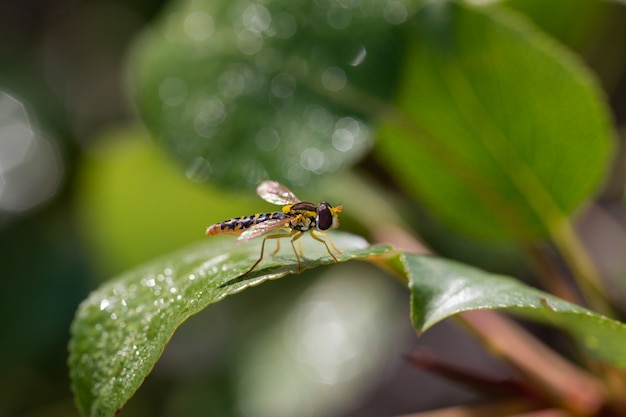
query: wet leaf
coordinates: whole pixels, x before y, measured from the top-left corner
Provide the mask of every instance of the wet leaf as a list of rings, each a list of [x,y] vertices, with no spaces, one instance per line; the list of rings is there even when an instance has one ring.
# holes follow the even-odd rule
[[[113,416],[135,392],[156,363],[175,330],[189,317],[223,298],[270,279],[275,279],[299,272],[296,259],[288,244],[275,256],[266,258],[257,269],[242,279],[238,277],[256,261],[260,252],[260,240],[237,245],[234,239],[207,238],[206,241],[128,272],[106,283],[92,293],[80,306],[73,322],[69,361],[72,386],[81,412],[86,416]],[[340,262],[380,255],[390,250],[388,246],[369,246],[361,237],[337,232],[332,234],[334,243],[344,252],[336,256]],[[306,236],[302,239],[305,257],[302,263],[304,269],[335,263],[322,245]]]
[[[258,3],[224,0],[175,1],[171,10],[137,43],[131,56],[130,66],[136,88],[136,100],[142,117],[156,138],[184,164],[190,177],[200,181],[208,180],[230,186],[257,182],[268,177],[287,184],[304,185],[313,177],[349,166],[370,149],[372,138],[367,120],[328,97],[340,93],[346,99],[345,86],[364,88],[375,94],[388,94],[395,79],[400,43],[396,25],[407,19],[409,11],[399,1],[394,14],[384,13],[385,3],[355,0],[349,8],[330,2],[275,0]]]
[[[578,60],[546,35],[512,13],[497,7],[472,7],[458,2],[432,2],[417,13],[396,104],[402,112],[401,121],[386,126],[378,143],[384,162],[411,194],[428,205],[436,215],[458,230],[485,239],[533,240],[551,234],[596,189],[606,170],[612,146],[612,138],[607,107],[594,77]]]
[[[425,331],[441,320],[465,311],[492,309],[501,309],[519,316],[554,326],[565,331],[584,349],[599,359],[621,368],[626,368],[626,325],[528,286],[512,278],[495,275],[455,262],[433,257],[403,254],[401,260],[409,280],[411,292],[412,320],[415,328],[421,332]]]

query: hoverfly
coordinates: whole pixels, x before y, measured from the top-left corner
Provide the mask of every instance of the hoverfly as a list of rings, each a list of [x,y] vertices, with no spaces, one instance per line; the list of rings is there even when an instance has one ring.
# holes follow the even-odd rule
[[[238,241],[244,242],[272,232],[276,232],[265,237],[262,242],[260,257],[241,277],[251,273],[264,257],[265,242],[269,239],[291,238],[290,242],[298,263],[298,271],[301,271],[300,255],[303,255],[301,243],[297,240],[306,232],[310,231],[312,238],[324,244],[330,256],[337,262],[339,262],[323,238],[327,239],[333,249],[338,253],[343,253],[333,243],[329,236],[323,231],[339,227],[339,218],[338,213],[342,212],[342,205],[334,207],[324,201],[318,204],[300,201],[286,186],[274,181],[264,181],[257,188],[257,193],[261,198],[270,203],[283,206],[281,212],[263,213],[229,219],[212,225],[207,228],[206,233],[209,236],[224,234],[239,236]],[[277,248],[270,256],[276,255],[280,248],[280,243],[277,239]],[[298,241],[300,256],[294,245]]]

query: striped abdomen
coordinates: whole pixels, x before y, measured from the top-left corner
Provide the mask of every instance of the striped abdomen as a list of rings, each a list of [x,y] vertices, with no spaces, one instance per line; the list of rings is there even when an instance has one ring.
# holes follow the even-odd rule
[[[230,219],[212,225],[207,228],[206,234],[212,236],[222,234],[239,235],[246,230],[255,225],[270,220],[280,220],[292,217],[282,212],[275,212],[273,213],[262,213]]]

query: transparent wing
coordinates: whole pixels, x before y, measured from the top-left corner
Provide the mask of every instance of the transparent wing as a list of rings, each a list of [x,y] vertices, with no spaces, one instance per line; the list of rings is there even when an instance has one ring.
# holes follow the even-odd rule
[[[301,201],[285,186],[275,181],[263,181],[257,188],[257,193],[261,198],[270,203],[277,205],[295,204]]]
[[[288,217],[283,219],[275,219],[266,221],[255,225],[246,230],[238,237],[237,241],[244,242],[255,238],[272,231],[277,230],[282,228],[289,223],[293,219]]]

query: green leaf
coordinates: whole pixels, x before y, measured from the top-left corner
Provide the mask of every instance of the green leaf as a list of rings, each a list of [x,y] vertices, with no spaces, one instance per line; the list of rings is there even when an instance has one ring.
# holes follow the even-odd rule
[[[548,2],[540,0],[506,0],[506,6],[523,14],[544,31],[573,49],[584,53],[588,53],[598,47],[597,43],[601,38],[600,31],[606,28],[606,23],[609,16],[619,13],[619,8],[624,7],[616,2],[600,2],[593,0],[582,0],[574,2],[567,0],[555,0]]]
[[[135,45],[130,62],[138,108],[144,120],[157,139],[184,164],[192,177],[228,185],[240,185],[268,177],[289,184],[304,185],[312,178],[350,165],[371,148],[372,138],[367,120],[328,98],[329,94],[349,95],[343,92],[347,85],[365,88],[379,95],[391,91],[399,56],[394,46],[400,44],[396,25],[408,17],[406,7],[398,2],[399,14],[385,15],[383,2],[359,1],[361,7],[344,8],[332,2],[273,0],[257,3],[226,0],[173,1],[173,9]]]
[[[379,148],[388,167],[415,198],[423,201],[446,223],[466,233],[485,239],[533,240],[550,234],[595,190],[604,174],[612,146],[612,139],[607,108],[595,79],[577,59],[551,39],[514,14],[498,7],[473,7],[454,2],[432,2],[417,15],[405,64],[403,81],[396,103],[401,113],[383,128]]]
[[[98,146],[90,148],[90,152],[82,158],[78,173],[76,200],[82,235],[88,242],[102,279],[108,278],[121,272],[187,245],[203,236],[203,230],[197,226],[227,218],[233,214],[267,210],[267,205],[254,192],[253,187],[231,190],[195,183],[189,180],[174,162],[152,142],[144,128],[126,127],[109,130],[97,138]]]
[[[206,241],[119,276],[97,289],[80,305],[72,326],[72,335],[69,346],[70,354],[69,363],[73,389],[79,407],[84,416],[112,416],[131,397],[154,366],[174,332],[187,318],[225,297],[270,279],[275,279],[298,272],[298,266],[290,245],[283,245],[283,249],[274,257],[269,256],[249,275],[238,279],[259,257],[261,240],[237,245],[234,239],[207,238]],[[344,251],[336,256],[340,262],[381,255],[390,249],[386,246],[370,246],[360,237],[344,233],[336,232],[331,235],[336,246]],[[303,269],[334,263],[323,245],[306,236],[301,239],[304,246]]]
[[[412,320],[415,328],[420,331],[424,331],[443,319],[465,311],[489,309],[502,309],[519,316],[560,328],[570,334],[579,345],[596,357],[621,368],[626,368],[626,325],[523,284],[509,277],[495,275],[455,262],[432,257],[403,254],[401,261],[408,276],[411,293]]]

